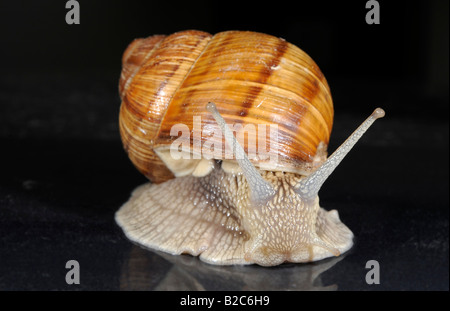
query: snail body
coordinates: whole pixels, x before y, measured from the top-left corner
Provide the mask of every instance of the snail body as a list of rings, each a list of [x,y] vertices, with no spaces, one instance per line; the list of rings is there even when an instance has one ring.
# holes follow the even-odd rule
[[[287,262],[309,262],[340,254],[350,249],[353,243],[353,233],[340,221],[337,211],[327,211],[319,206],[318,191],[325,180],[375,119],[383,116],[384,112],[378,108],[328,160],[326,152],[333,121],[333,106],[330,91],[325,78],[313,60],[303,51],[281,39],[260,33],[231,31],[212,35],[197,31],[186,31],[167,36],[154,36],[133,41],[124,53],[119,90],[122,101],[120,112],[120,130],[124,147],[135,167],[152,181],[137,188],[129,199],[116,214],[116,220],[130,239],[144,246],[174,254],[188,253],[212,264],[255,264],[271,266]],[[248,132],[247,141],[236,139],[244,127],[238,127],[235,138],[229,124],[265,126],[277,124],[276,143],[271,131],[270,143],[258,136],[253,138]],[[181,142],[188,145],[187,157],[174,159],[174,126],[182,124],[189,129],[187,139]],[[267,148],[275,146],[277,152],[276,162],[271,158],[258,155],[250,157],[252,142]],[[224,149],[214,153],[204,145],[220,146],[223,138],[232,151],[231,157],[227,157]],[[196,129],[196,120],[201,120],[200,128]],[[195,132],[200,133],[196,142]]]

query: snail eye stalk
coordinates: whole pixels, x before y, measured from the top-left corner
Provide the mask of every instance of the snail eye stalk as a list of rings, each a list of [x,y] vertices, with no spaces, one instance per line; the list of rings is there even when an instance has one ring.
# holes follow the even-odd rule
[[[261,203],[263,204],[271,199],[275,193],[274,189],[272,187],[267,181],[263,179],[260,173],[249,160],[244,150],[235,137],[223,118],[218,111],[214,103],[210,102],[206,105],[206,108],[214,117],[225,137],[226,142],[232,149],[237,162],[242,170],[251,190],[251,200],[256,203]]]
[[[377,108],[350,136],[319,168],[306,178],[302,180],[296,191],[303,199],[311,199],[315,197],[323,184],[353,147],[367,130],[374,122],[377,119],[384,117],[385,113],[383,109]]]

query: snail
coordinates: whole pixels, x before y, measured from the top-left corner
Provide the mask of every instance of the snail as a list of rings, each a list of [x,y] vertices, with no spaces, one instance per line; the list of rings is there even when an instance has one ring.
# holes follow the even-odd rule
[[[378,107],[331,156],[327,157],[327,147],[332,127],[334,110],[328,83],[315,62],[302,50],[282,39],[260,33],[244,31],[227,31],[212,35],[204,32],[189,30],[166,36],[160,35],[134,40],[124,52],[119,87],[121,102],[119,118],[120,133],[124,148],[135,167],[151,181],[134,189],[130,198],[115,214],[115,220],[129,239],[145,247],[173,254],[191,254],[208,263],[217,265],[256,264],[263,266],[273,266],[288,262],[311,262],[342,254],[353,246],[353,233],[342,223],[336,210],[327,211],[319,205],[318,193],[323,183],[373,122],[384,115],[384,111]],[[263,152],[249,157],[255,142],[265,150],[275,150],[275,160]],[[249,130],[240,136],[248,123],[264,130],[256,135]],[[267,135],[269,129],[273,125],[277,126]]]

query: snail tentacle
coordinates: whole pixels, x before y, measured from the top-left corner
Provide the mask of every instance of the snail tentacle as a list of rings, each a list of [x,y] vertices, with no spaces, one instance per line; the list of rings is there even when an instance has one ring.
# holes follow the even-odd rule
[[[265,180],[264,180],[259,172],[250,161],[241,145],[237,141],[229,127],[227,125],[225,121],[218,111],[214,103],[210,102],[206,105],[206,109],[212,114],[219,126],[225,137],[226,142],[232,149],[237,162],[242,170],[251,190],[251,198],[254,203],[263,203],[267,202],[275,195],[275,191],[269,183]]]
[[[353,147],[367,130],[372,125],[376,119],[384,117],[385,113],[383,109],[377,108],[345,141],[319,168],[306,178],[301,181],[297,189],[297,193],[304,199],[311,199],[315,197],[323,184]]]

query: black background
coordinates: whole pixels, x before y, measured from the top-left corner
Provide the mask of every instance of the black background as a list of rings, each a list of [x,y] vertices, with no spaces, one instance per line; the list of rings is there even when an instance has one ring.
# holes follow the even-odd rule
[[[381,25],[365,24],[366,1],[268,1],[264,2],[172,1],[80,1],[81,25],[66,25],[65,1],[3,1],[0,5],[0,147],[0,290],[206,289],[227,290],[339,289],[351,290],[448,290],[448,122],[449,46],[448,1],[379,1],[381,9]],[[134,38],[158,34],[168,34],[185,29],[197,29],[214,33],[226,30],[253,30],[281,37],[305,50],[318,64],[329,82],[335,104],[335,121],[329,151],[333,151],[376,106],[386,109],[386,117],[375,124],[320,191],[321,205],[327,209],[338,209],[342,219],[356,235],[355,247],[343,257],[309,265],[284,265],[271,269],[256,267],[212,267],[188,256],[174,257],[143,250],[127,241],[113,221],[113,214],[128,197],[133,188],[147,181],[132,166],[123,151],[118,132],[118,111],[120,104],[117,88],[123,50]],[[71,259],[79,260],[82,269],[81,284],[68,286],[65,282],[65,263]],[[381,268],[381,284],[368,286],[365,281],[365,263],[372,259],[379,260]]]

